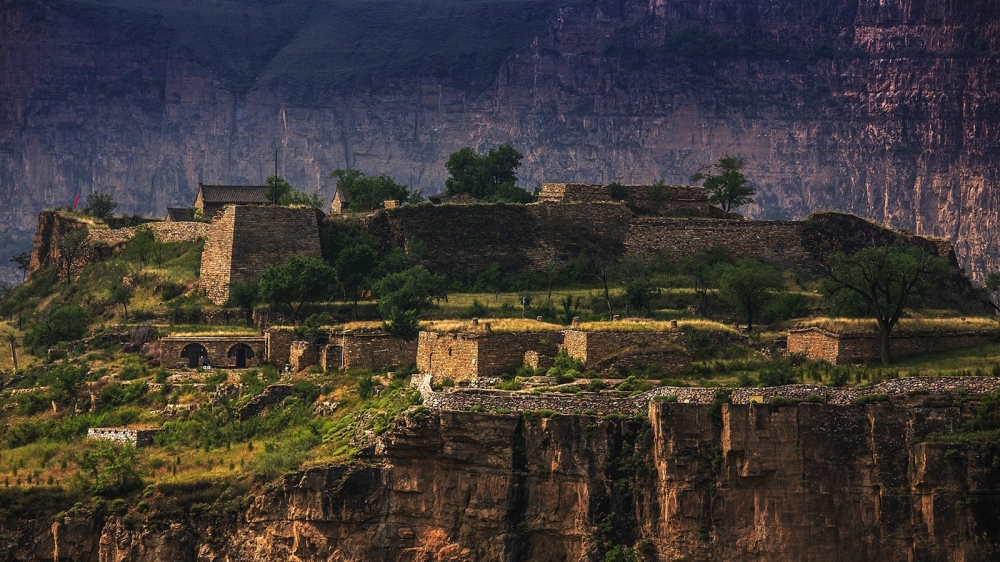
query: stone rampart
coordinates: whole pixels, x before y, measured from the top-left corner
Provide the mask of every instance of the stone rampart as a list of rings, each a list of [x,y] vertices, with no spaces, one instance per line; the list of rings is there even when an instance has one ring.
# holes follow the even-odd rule
[[[340,346],[341,352],[341,365],[337,368],[345,370],[356,369],[365,369],[382,370],[402,366],[415,364],[417,360],[418,340],[406,341],[379,330],[367,331],[358,330],[331,334],[330,340],[331,344]]]
[[[254,279],[270,266],[281,264],[289,258],[295,256],[321,257],[318,226],[319,214],[315,209],[272,206],[258,206],[230,205],[215,217],[209,228],[201,265],[200,285],[213,302],[221,304],[227,300],[230,282]]]
[[[563,339],[563,347],[569,357],[580,360],[586,365],[591,365],[601,362],[622,351],[629,348],[654,347],[666,344],[684,344],[684,334],[680,330],[662,331],[598,331],[566,330]]]
[[[124,245],[134,237],[137,228],[149,228],[158,240],[169,243],[188,242],[206,238],[209,230],[209,224],[200,222],[168,222],[162,221],[146,223],[140,226],[116,229],[90,229],[88,237],[88,241],[92,244],[102,244],[113,247]]]
[[[247,368],[260,365],[266,356],[265,336],[246,335],[208,336],[190,335],[192,336],[168,336],[160,339],[160,361],[162,366],[169,368],[185,368],[191,366],[190,354],[204,352],[210,365],[214,367],[225,368],[235,368],[237,363],[236,346],[241,344],[249,347],[252,353],[244,353]]]
[[[294,333],[291,328],[270,328],[264,331],[265,345],[265,359],[272,364],[280,367],[289,362],[290,356],[290,348],[292,343],[297,337]]]
[[[576,203],[617,202],[626,206],[638,215],[679,216],[709,216],[710,209],[708,195],[703,187],[688,185],[634,185],[624,186],[622,192],[616,197],[607,185],[593,184],[543,184],[538,200],[544,203]]]
[[[117,427],[109,428],[88,428],[87,440],[103,440],[130,445],[134,447],[144,447],[152,444],[154,435],[163,430],[160,428],[145,427],[141,428]]]
[[[877,360],[881,358],[880,338],[878,333],[866,334],[838,334],[815,327],[790,330],[787,341],[787,349],[789,353],[803,353],[808,359],[825,361],[834,364],[854,364]],[[950,333],[911,333],[899,332],[892,335],[890,339],[890,354],[898,358],[975,346],[1000,340],[1000,333],[993,331],[971,331]]]
[[[431,375],[414,375],[411,385],[420,390],[424,405],[429,408],[443,410],[467,410],[477,406],[487,410],[531,411],[548,410],[568,414],[592,410],[598,414],[621,414],[632,415],[646,413],[649,403],[660,397],[676,397],[677,402],[686,403],[711,404],[720,392],[729,391],[732,404],[768,403],[774,397],[802,400],[813,397],[823,403],[842,406],[851,405],[864,396],[885,395],[891,398],[904,398],[917,391],[933,394],[964,393],[975,396],[990,394],[1000,389],[1000,377],[916,377],[895,379],[865,388],[847,388],[800,384],[765,388],[736,388],[660,387],[630,397],[619,397],[596,393],[565,394],[557,393],[532,394],[519,392],[479,389],[455,389],[443,392],[434,392],[430,385]]]
[[[421,332],[418,339],[417,366],[419,372],[430,374],[436,378],[447,378],[457,382],[498,374],[506,369],[524,364],[526,351],[537,351],[544,355],[553,353],[561,340],[561,332],[521,333],[470,333],[466,332],[454,333]]]

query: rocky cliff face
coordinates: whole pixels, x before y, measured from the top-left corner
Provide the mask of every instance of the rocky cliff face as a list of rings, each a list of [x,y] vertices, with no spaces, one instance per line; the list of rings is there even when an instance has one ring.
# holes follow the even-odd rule
[[[128,212],[157,213],[192,200],[198,182],[258,181],[271,172],[275,149],[280,152],[279,171],[300,188],[333,192],[328,170],[345,166],[386,173],[429,192],[442,187],[447,154],[461,147],[511,142],[526,155],[522,184],[531,187],[545,181],[682,182],[701,165],[728,153],[746,157],[748,175],[761,187],[757,205],[746,210],[757,218],[799,217],[819,209],[845,210],[921,234],[951,238],[965,267],[978,274],[999,264],[991,241],[998,234],[997,154],[1000,93],[1000,20],[993,2],[934,3],[921,0],[774,2],[738,0],[630,1],[577,1],[558,11],[541,34],[497,68],[494,86],[475,93],[422,73],[373,79],[358,87],[340,86],[311,101],[288,95],[279,85],[233,91],[215,73],[159,34],[103,27],[56,2],[23,0],[5,5],[0,26],[0,194],[10,204],[0,208],[0,227],[27,231],[40,207],[70,204],[76,192],[112,191]]]
[[[648,420],[608,421],[582,415],[545,419],[470,413],[426,414],[385,435],[378,446],[362,463],[309,469],[289,476],[259,496],[242,516],[206,520],[212,501],[193,509],[165,508],[162,498],[151,499],[152,511],[98,521],[70,516],[52,526],[52,537],[39,538],[31,553],[6,549],[0,559],[51,559],[53,544],[58,559],[143,560],[405,560],[504,561],[603,560],[604,551],[616,545],[637,546],[649,560],[965,560],[993,560],[1000,549],[1000,529],[996,518],[1000,497],[1000,449],[993,445],[965,446],[917,442],[931,432],[946,434],[954,430],[962,417],[958,407],[914,408],[885,403],[868,406],[725,406],[719,411],[703,405],[653,403]]]

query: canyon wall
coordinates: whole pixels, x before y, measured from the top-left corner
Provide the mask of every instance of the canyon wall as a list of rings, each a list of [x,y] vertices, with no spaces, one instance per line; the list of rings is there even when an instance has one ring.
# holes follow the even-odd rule
[[[189,490],[201,507],[189,510],[177,505],[175,484],[146,499],[146,511],[98,519],[79,514],[58,518],[47,533],[28,519],[16,529],[3,529],[1,560],[52,560],[54,543],[57,559],[144,560],[404,560],[505,561],[604,560],[604,552],[617,545],[636,546],[648,560],[802,560],[825,561],[993,560],[1000,549],[997,507],[1000,503],[1000,450],[991,442],[970,445],[922,442],[929,433],[947,434],[956,430],[968,405],[929,408],[892,402],[862,406],[792,405],[726,405],[719,409],[697,404],[652,403],[648,418],[616,421],[587,416],[534,417],[451,412],[416,414],[380,438],[378,445],[352,464],[312,468],[291,474],[258,495],[248,508],[222,508],[239,504],[229,492],[213,502],[203,487]]]
[[[759,187],[757,203],[744,210],[758,218],[796,218],[821,209],[842,209],[897,227],[953,240],[962,265],[977,276],[1000,263],[992,241],[998,234],[997,150],[1000,131],[1000,35],[995,1],[943,3],[920,0],[856,0],[784,2],[721,0],[572,2],[557,11],[534,40],[506,58],[485,90],[464,89],[416,69],[409,76],[375,77],[359,86],[329,86],[321,98],[302,99],[269,82],[243,90],[226,86],[222,78],[162,35],[98,25],[63,3],[40,0],[6,2],[0,14],[0,194],[0,228],[26,236],[40,208],[71,204],[75,194],[109,190],[128,212],[162,214],[167,206],[189,205],[199,182],[258,182],[272,171],[275,151],[280,151],[279,171],[298,188],[333,195],[329,170],[347,166],[389,175],[431,193],[442,189],[446,156],[464,146],[483,148],[508,141],[525,154],[521,183],[531,189],[543,181],[647,183],[660,178],[679,184],[700,166],[728,153],[746,158],[748,175]]]

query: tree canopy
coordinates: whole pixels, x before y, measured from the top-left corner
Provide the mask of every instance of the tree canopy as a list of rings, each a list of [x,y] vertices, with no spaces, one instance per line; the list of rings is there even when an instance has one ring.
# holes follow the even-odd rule
[[[341,251],[337,257],[334,266],[338,281],[354,304],[354,316],[357,320],[358,310],[358,302],[363,283],[369,281],[379,264],[378,256],[374,249],[368,245],[359,243],[348,247]]]
[[[288,195],[292,191],[292,187],[290,183],[286,181],[283,177],[272,175],[265,180],[265,185],[267,186],[266,197],[271,203],[280,203],[282,198]]]
[[[941,258],[928,254],[918,247],[894,244],[886,246],[865,248],[848,257],[843,252],[838,252],[827,258],[825,291],[832,298],[843,292],[852,294],[863,302],[867,312],[878,323],[881,342],[881,359],[884,364],[890,363],[890,334],[910,301],[923,293],[927,288],[926,280],[932,275],[945,269],[947,265]]]
[[[722,271],[719,282],[722,295],[746,317],[748,331],[752,330],[754,317],[759,314],[774,292],[782,287],[781,275],[774,267],[754,259],[746,258],[730,266],[722,266]]]
[[[296,256],[291,258],[282,264],[267,268],[260,276],[258,283],[261,300],[274,305],[288,304],[293,313],[293,318],[297,320],[302,306],[308,302],[322,301],[330,295],[335,275],[333,268],[320,258]]]
[[[710,194],[709,202],[720,206],[725,212],[729,212],[732,208],[737,207],[753,202],[754,188],[742,171],[744,159],[736,157],[726,156],[719,159],[717,163],[702,167],[699,171],[692,175],[691,182],[704,181],[703,186]],[[716,172],[712,172],[713,168]]]
[[[446,297],[445,280],[440,276],[432,274],[422,266],[415,266],[403,271],[389,274],[375,284],[374,291],[379,300],[378,308],[383,320],[383,326],[391,335],[410,341],[417,337],[419,332],[418,323],[421,314],[433,306],[433,301]]]
[[[85,210],[97,218],[104,220],[109,218],[118,206],[112,195],[98,191],[96,191],[87,196],[87,205]]]
[[[524,203],[532,201],[532,194],[515,186],[518,178],[516,169],[520,167],[523,155],[508,144],[504,144],[489,150],[486,155],[481,155],[470,147],[465,147],[450,155],[446,165],[449,176],[446,180],[446,194],[452,196],[462,194],[466,194],[482,201]]]
[[[393,200],[414,203],[419,202],[422,196],[418,191],[410,192],[407,186],[398,183],[391,177],[384,174],[368,177],[362,171],[355,169],[338,169],[331,171],[331,177],[337,179],[337,189],[347,195],[350,201],[349,209],[358,212],[371,212],[382,207],[385,200]]]

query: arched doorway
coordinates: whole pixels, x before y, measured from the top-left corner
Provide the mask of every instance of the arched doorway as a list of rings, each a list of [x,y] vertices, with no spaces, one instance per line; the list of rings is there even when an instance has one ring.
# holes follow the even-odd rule
[[[196,343],[191,343],[184,347],[181,353],[181,357],[187,359],[187,366],[191,368],[197,368],[201,366],[203,359],[207,359],[207,351],[205,347]]]
[[[248,360],[254,358],[254,352],[252,348],[246,344],[242,343],[238,343],[229,349],[227,357],[231,359],[235,359],[235,368],[246,368]]]

